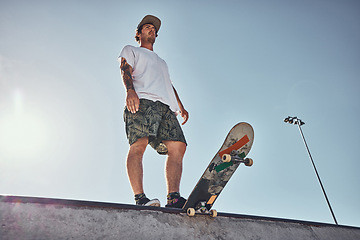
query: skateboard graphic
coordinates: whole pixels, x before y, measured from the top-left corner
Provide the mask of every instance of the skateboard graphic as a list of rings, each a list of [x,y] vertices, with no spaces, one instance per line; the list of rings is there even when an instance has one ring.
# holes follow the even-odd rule
[[[208,214],[213,217],[217,217],[217,210],[211,209],[214,203],[229,180],[240,164],[243,163],[247,166],[252,166],[253,162],[252,158],[246,158],[246,157],[250,150],[254,139],[254,132],[252,126],[244,121],[235,125],[228,134],[223,144],[210,163],[191,193],[182,209],[186,211],[188,216],[193,216],[198,213]]]

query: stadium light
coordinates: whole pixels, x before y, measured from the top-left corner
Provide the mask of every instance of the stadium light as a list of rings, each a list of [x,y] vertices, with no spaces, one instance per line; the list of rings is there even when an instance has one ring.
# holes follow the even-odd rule
[[[307,144],[303,133],[301,127],[301,126],[305,124],[302,120],[296,117],[291,117],[289,116],[283,120],[286,123],[297,125],[298,127],[303,140],[308,153],[313,166],[317,177],[321,187],[326,200],[331,213],[333,218],[336,225],[338,225],[338,223],[336,219],[330,203],[319,175],[314,162]]]

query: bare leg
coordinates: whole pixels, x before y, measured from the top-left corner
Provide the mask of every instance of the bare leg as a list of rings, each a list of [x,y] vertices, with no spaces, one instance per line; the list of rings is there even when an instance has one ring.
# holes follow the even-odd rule
[[[144,193],[143,184],[143,167],[142,163],[143,155],[147,146],[148,142],[148,137],[145,137],[138,140],[133,144],[131,145],[128,153],[126,165],[127,165],[127,171],[129,179],[134,195],[142,193]]]
[[[164,141],[164,144],[167,146],[168,150],[168,155],[165,168],[165,174],[167,186],[167,191],[168,193],[175,192],[179,192],[180,186],[180,182],[182,173],[182,169],[183,159],[186,149],[186,144],[182,142],[178,141]]]

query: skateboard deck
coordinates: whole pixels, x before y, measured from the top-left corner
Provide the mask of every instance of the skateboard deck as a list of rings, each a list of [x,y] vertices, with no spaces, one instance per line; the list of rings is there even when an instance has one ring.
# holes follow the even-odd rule
[[[252,126],[244,121],[235,125],[230,131],[225,139],[224,143],[211,161],[198,182],[183,207],[183,211],[187,211],[188,216],[194,216],[196,212],[199,213],[207,213],[216,218],[217,213],[216,210],[210,210],[214,203],[233,174],[241,163],[243,163],[248,166],[251,166],[253,162],[252,159],[245,158],[249,152],[253,143],[254,137],[254,132]]]

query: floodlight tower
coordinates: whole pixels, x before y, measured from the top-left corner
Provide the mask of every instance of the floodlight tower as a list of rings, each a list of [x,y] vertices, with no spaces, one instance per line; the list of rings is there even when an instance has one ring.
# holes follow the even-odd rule
[[[297,125],[298,127],[303,140],[308,153],[313,166],[317,177],[321,187],[326,200],[331,213],[333,218],[336,225],[338,225],[338,223],[336,219],[330,203],[319,175],[314,162],[307,144],[303,133],[301,127],[301,126],[305,124],[304,122],[296,117],[291,117],[289,116],[283,120],[286,123]]]

